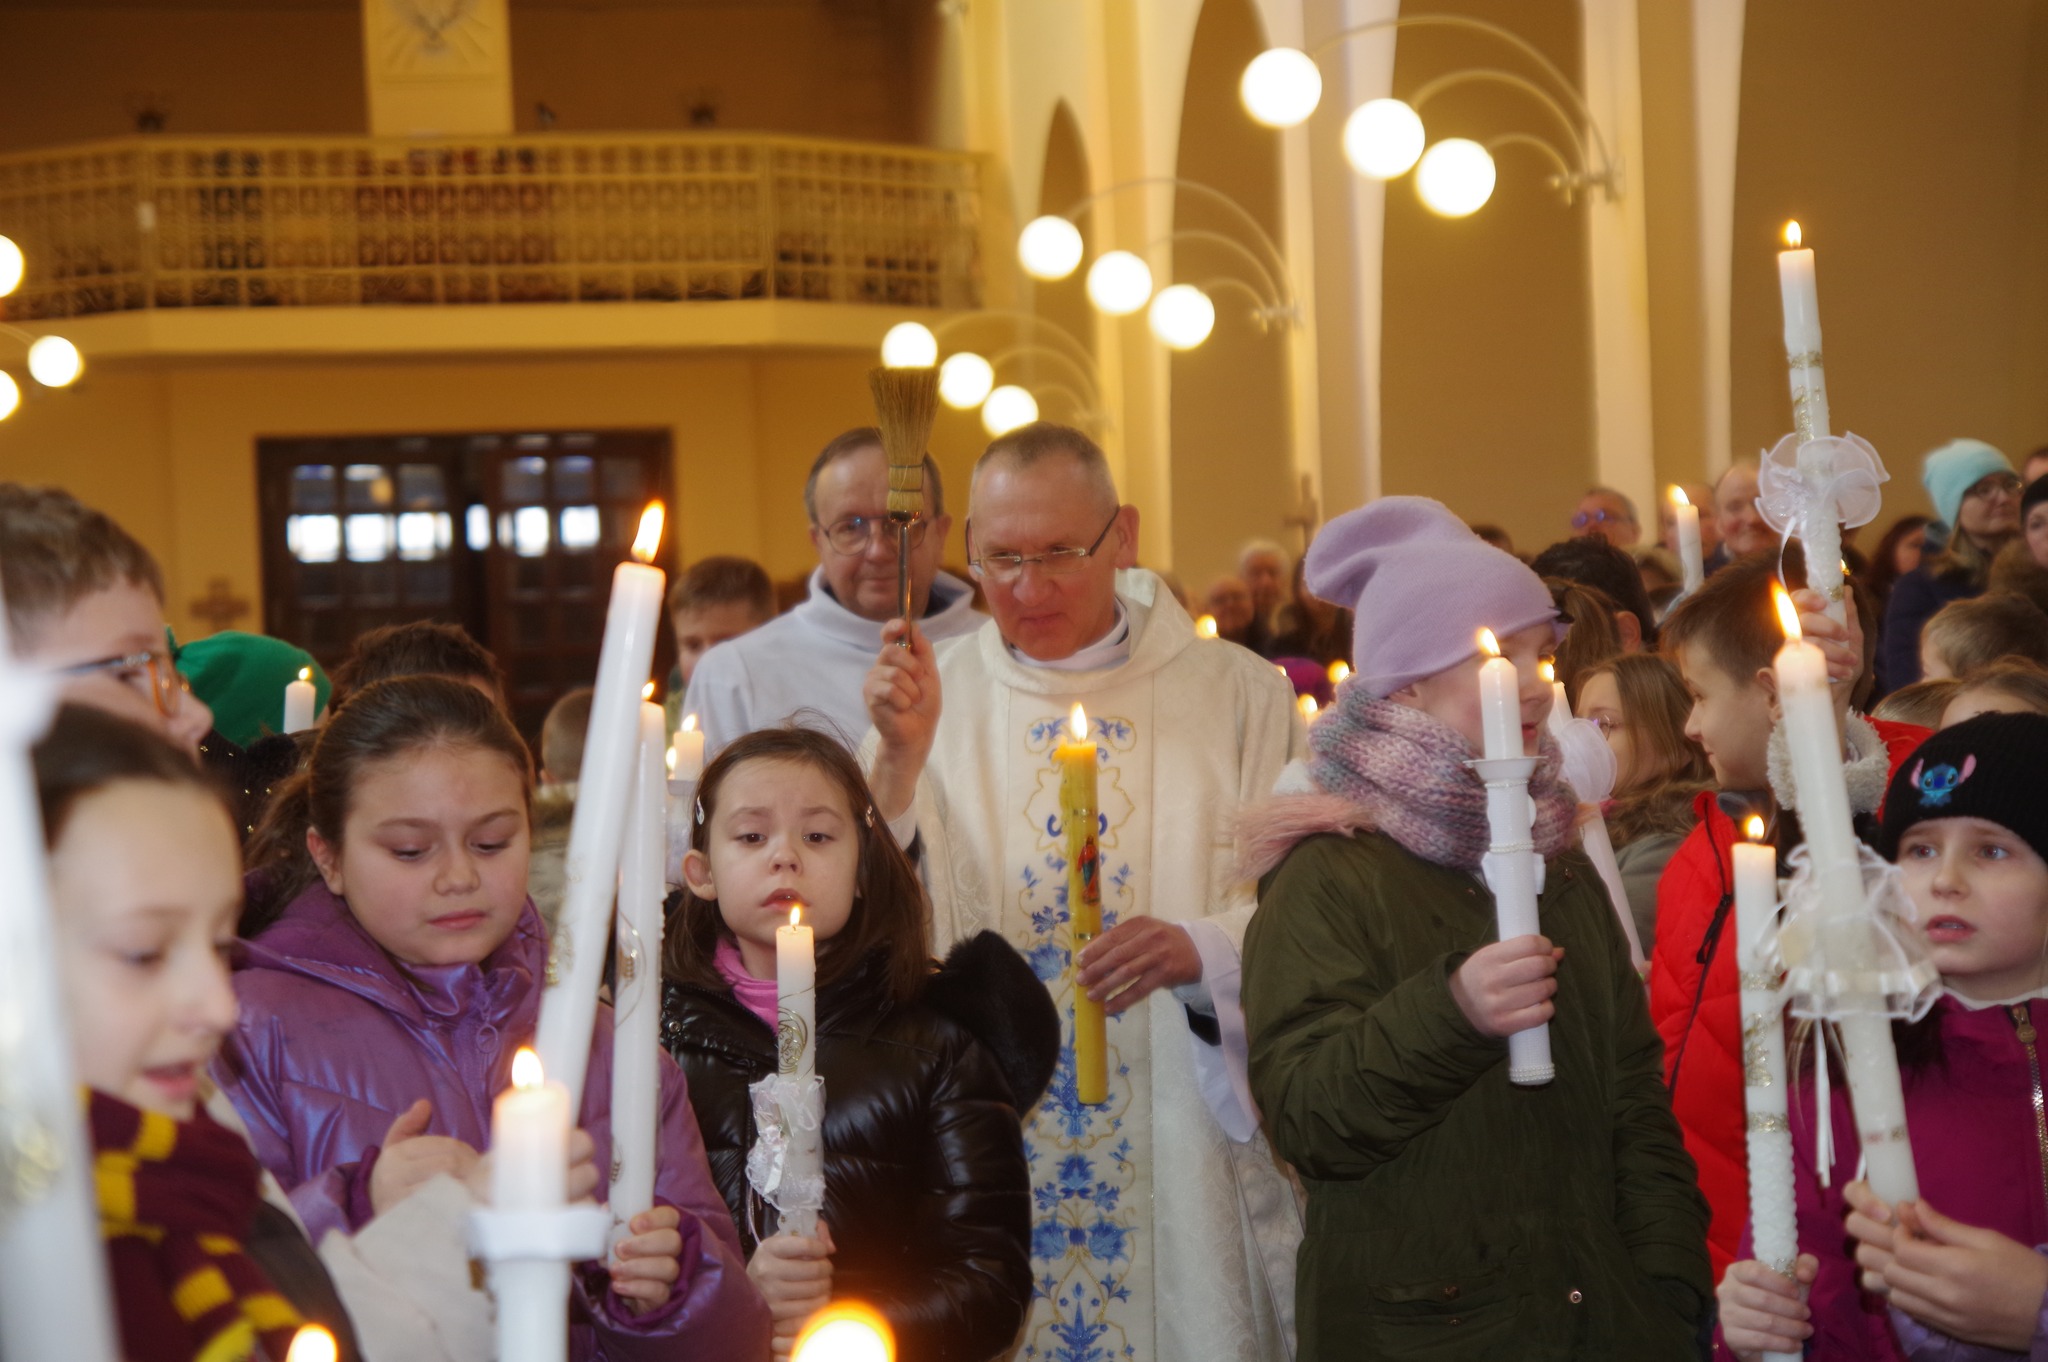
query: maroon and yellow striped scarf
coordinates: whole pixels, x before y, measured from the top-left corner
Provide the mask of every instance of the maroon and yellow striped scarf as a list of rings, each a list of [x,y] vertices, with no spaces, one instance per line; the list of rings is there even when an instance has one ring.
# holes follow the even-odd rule
[[[106,1242],[125,1358],[132,1362],[235,1362],[256,1353],[283,1360],[301,1317],[242,1249],[260,1203],[260,1169],[243,1139],[202,1113],[183,1123],[92,1089],[88,1102],[102,1234]]]

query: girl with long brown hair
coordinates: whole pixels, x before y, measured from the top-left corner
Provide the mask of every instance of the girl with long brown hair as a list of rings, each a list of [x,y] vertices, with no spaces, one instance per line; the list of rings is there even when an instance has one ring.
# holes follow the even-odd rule
[[[1693,825],[1692,801],[1712,783],[1705,753],[1685,736],[1684,727],[1691,704],[1675,666],[1661,655],[1637,653],[1612,657],[1585,670],[1578,682],[1578,715],[1599,725],[1616,756],[1617,776],[1607,820],[1638,934],[1647,950],[1654,938],[1657,883],[1668,860]]]
[[[702,774],[668,940],[663,1040],[685,1072],[716,1180],[750,1257],[748,1270],[775,1311],[775,1355],[784,1358],[804,1320],[836,1296],[852,1296],[879,1310],[891,1324],[904,1362],[979,1362],[1010,1348],[1031,1295],[1028,1249],[1030,1190],[1020,1120],[1051,1082],[1060,1033],[1049,995],[1020,955],[992,932],[963,941],[936,972],[929,957],[928,906],[912,866],[877,814],[860,768],[839,740],[798,725],[752,732],[730,744]],[[799,905],[818,945],[816,1069],[824,1081],[824,1207],[815,1235],[778,1232],[773,1211],[750,1185],[746,1163],[756,1141],[751,1085],[777,1071],[776,931]]]

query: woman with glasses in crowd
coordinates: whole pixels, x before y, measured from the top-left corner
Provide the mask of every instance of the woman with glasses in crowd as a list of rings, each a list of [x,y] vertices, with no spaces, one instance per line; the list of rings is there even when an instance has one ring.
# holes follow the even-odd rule
[[[1917,568],[1899,578],[1887,602],[1876,661],[1879,695],[1921,679],[1920,640],[1922,625],[1947,603],[1980,595],[1986,590],[1993,561],[2019,531],[2020,477],[2004,454],[1980,440],[1957,439],[1927,454],[1921,478],[1935,507],[1938,528],[1947,536],[1939,553],[1929,553]],[[1929,527],[1930,546],[1937,527]]]

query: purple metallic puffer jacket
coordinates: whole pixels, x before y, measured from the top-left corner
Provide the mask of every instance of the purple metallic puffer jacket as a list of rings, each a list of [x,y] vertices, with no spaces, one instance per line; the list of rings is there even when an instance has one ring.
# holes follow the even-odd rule
[[[356,1230],[372,1216],[367,1186],[379,1143],[396,1117],[422,1096],[433,1104],[428,1132],[488,1148],[492,1097],[508,1085],[511,1058],[535,1033],[547,950],[542,924],[530,901],[511,937],[479,966],[400,967],[363,931],[342,901],[316,882],[252,943],[249,963],[234,975],[241,1019],[213,1067],[215,1076],[247,1124],[257,1156],[282,1183],[316,1243],[331,1229]],[[749,1280],[730,1216],[712,1180],[681,1072],[662,1054],[657,1200],[681,1211],[680,1277],[665,1305],[635,1316],[594,1266],[578,1273],[571,1356],[578,1359],[648,1359],[690,1356],[749,1361],[768,1357],[771,1320],[767,1306]],[[608,1168],[612,1031],[607,1011],[595,1030],[579,1125],[593,1137],[597,1168]]]

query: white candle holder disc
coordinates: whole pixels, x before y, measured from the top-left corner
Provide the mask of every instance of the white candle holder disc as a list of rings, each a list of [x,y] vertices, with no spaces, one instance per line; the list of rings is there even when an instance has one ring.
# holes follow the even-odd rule
[[[1830,602],[1830,613],[1842,618],[1845,584],[1841,572],[1841,532],[1870,523],[1883,507],[1880,487],[1889,477],[1875,448],[1854,434],[1804,439],[1796,433],[1784,436],[1760,461],[1758,508],[1767,524],[1784,539],[1798,538],[1806,548],[1807,584]]]

